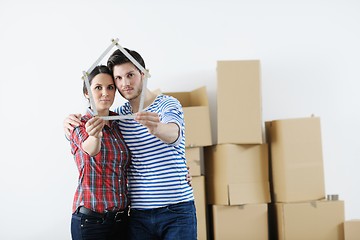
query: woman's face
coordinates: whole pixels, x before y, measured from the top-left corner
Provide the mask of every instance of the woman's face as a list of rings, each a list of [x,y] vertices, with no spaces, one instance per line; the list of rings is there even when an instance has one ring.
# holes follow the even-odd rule
[[[93,78],[91,82],[91,87],[90,85],[91,90],[97,110],[99,115],[108,115],[108,112],[114,101],[116,90],[115,85],[113,79],[109,74],[101,73],[100,73]],[[87,99],[90,96],[86,95]]]

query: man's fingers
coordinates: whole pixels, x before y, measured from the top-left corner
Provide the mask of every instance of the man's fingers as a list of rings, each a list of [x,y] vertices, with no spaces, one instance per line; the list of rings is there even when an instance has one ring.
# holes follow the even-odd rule
[[[67,139],[70,139],[71,130],[67,128],[63,129],[65,130],[65,134]]]
[[[81,121],[81,114],[71,114],[67,119],[70,124],[74,126],[76,126],[80,125]]]
[[[81,123],[81,119],[80,121],[81,115],[82,114],[71,114],[64,120],[63,124],[65,132],[69,132],[74,129],[73,128],[80,125]]]
[[[154,113],[146,112],[139,112],[141,113],[137,113],[135,120],[139,122],[141,124],[148,127],[155,127],[160,121],[158,114]]]

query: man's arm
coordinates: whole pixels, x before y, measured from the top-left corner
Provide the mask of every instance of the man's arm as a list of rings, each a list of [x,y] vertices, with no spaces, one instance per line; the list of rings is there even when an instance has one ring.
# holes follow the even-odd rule
[[[158,114],[153,112],[138,112],[136,115],[135,120],[139,122],[141,124],[148,128],[149,133],[150,133],[157,137],[166,143],[174,143],[178,138],[180,133],[180,129],[178,125],[174,123],[161,123]]]
[[[174,123],[161,123],[159,117],[157,113],[149,112],[138,112],[136,115],[135,120],[139,122],[141,124],[147,127],[149,132],[163,141],[167,143],[173,143],[178,139],[180,134],[180,130],[178,125]],[[188,171],[187,175],[186,176],[186,180],[191,187],[192,185],[192,177],[189,172],[189,167],[187,167]]]
[[[80,125],[81,121],[80,120],[81,118],[81,114],[71,114],[66,118],[65,118],[63,122],[63,126],[66,138],[69,139],[71,131],[76,127]]]

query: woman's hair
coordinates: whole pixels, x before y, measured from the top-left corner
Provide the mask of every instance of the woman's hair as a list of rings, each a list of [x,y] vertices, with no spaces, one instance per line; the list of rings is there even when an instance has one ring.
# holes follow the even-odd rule
[[[112,71],[106,66],[104,65],[98,65],[100,66],[96,66],[88,76],[89,84],[91,85],[93,78],[97,75],[101,73],[107,74],[111,76],[112,79],[113,77]],[[87,90],[86,85],[84,80],[83,87],[83,91],[84,95],[88,93]]]
[[[110,70],[113,71],[114,66],[121,64],[127,63],[128,62],[132,62],[118,49],[112,53],[107,62],[107,65]],[[124,48],[135,60],[139,62],[140,65],[144,68],[145,68],[145,63],[143,59],[140,54],[133,50],[130,50],[126,48]],[[139,71],[141,70],[139,69],[138,69]]]

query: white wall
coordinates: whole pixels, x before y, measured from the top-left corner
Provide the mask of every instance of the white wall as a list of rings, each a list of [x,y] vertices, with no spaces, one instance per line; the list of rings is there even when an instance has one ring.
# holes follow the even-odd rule
[[[1,71],[0,100],[1,120],[0,214],[0,239],[70,239],[69,228],[72,199],[76,183],[77,173],[67,142],[63,136],[62,121],[69,113],[83,112],[86,104],[81,92],[81,72],[86,70],[110,43],[110,39],[119,37],[121,45],[137,50],[143,55],[152,76],[149,80],[150,89],[160,88],[164,91],[189,91],[203,85],[207,85],[214,125],[216,108],[216,60],[260,59],[262,68],[263,114],[264,121],[285,118],[305,117],[314,114],[321,117],[325,172],[326,192],[338,194],[345,201],[346,219],[360,218],[360,193],[356,186],[360,181],[360,157],[358,136],[360,131],[359,57],[360,53],[360,2],[355,0],[301,1],[231,1],[227,0],[199,1],[184,0],[142,1],[57,1],[19,1],[1,0],[0,5],[0,61]]]

